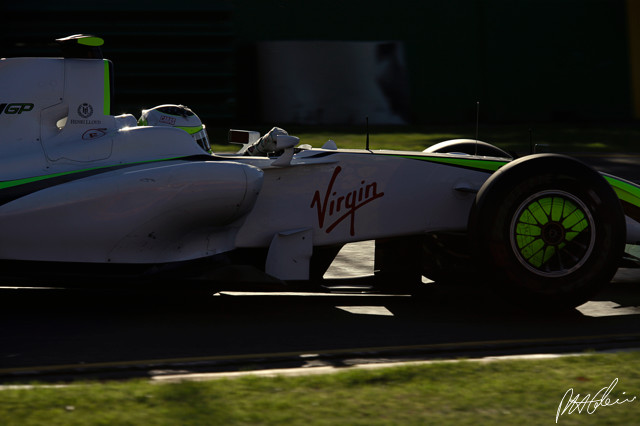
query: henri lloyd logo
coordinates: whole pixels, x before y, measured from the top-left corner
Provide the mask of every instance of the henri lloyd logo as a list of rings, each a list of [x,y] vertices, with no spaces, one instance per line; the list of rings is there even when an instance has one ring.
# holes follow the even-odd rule
[[[336,226],[346,219],[350,219],[350,236],[355,235],[355,214],[357,210],[370,202],[383,196],[384,192],[377,192],[377,182],[366,183],[363,179],[358,187],[349,192],[339,194],[333,189],[337,178],[342,169],[339,165],[334,171],[326,190],[323,196],[320,191],[315,191],[310,207],[317,209],[319,227],[322,228],[327,225],[325,232],[329,233],[334,230]]]
[[[71,119],[70,122],[72,124],[99,124],[102,122],[99,120],[88,120],[88,118],[92,116],[94,111],[92,105],[87,103],[82,103],[84,104],[79,105],[77,109],[77,113],[83,120]]]
[[[93,113],[93,108],[90,104],[86,103],[82,103],[78,108],[77,111],[79,116],[83,118],[87,118],[90,117]]]

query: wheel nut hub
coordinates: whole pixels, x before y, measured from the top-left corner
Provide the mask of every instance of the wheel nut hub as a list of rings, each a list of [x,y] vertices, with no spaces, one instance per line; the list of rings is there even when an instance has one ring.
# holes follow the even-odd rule
[[[565,229],[560,223],[556,222],[550,222],[542,227],[541,234],[542,238],[546,244],[556,246],[562,243],[565,239]]]

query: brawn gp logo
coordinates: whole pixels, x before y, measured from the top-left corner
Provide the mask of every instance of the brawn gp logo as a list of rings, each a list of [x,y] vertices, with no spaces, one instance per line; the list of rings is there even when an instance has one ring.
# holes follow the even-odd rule
[[[33,110],[35,104],[31,103],[0,103],[0,114],[6,114],[10,115],[15,114],[22,114],[23,112],[27,112]]]

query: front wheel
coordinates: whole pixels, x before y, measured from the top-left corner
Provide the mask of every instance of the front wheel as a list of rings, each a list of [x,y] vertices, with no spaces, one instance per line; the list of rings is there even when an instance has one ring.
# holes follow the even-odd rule
[[[583,303],[610,281],[616,271],[624,250],[625,238],[625,223],[621,205],[614,191],[599,173],[577,160],[569,157],[551,154],[540,154],[513,161],[490,177],[478,193],[471,213],[469,229],[474,257],[478,266],[485,274],[485,278],[510,300],[528,307],[556,309],[574,307]]]

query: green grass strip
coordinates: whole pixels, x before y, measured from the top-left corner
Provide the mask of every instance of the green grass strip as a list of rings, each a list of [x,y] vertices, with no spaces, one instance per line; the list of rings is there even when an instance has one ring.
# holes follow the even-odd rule
[[[403,366],[373,370],[352,370],[319,376],[261,378],[253,376],[209,381],[154,384],[146,380],[79,384],[68,387],[0,390],[0,423],[4,425],[202,425],[398,425],[402,425],[555,424],[559,406],[563,408],[570,402],[562,399],[570,388],[580,401],[597,400],[614,381],[619,379],[608,394],[610,404],[640,395],[640,352],[566,357],[548,360],[512,360],[486,363],[478,362],[437,363],[418,366]],[[637,424],[640,411],[640,401],[636,400],[605,406],[571,406],[558,420],[558,424],[605,424],[620,425]]]

